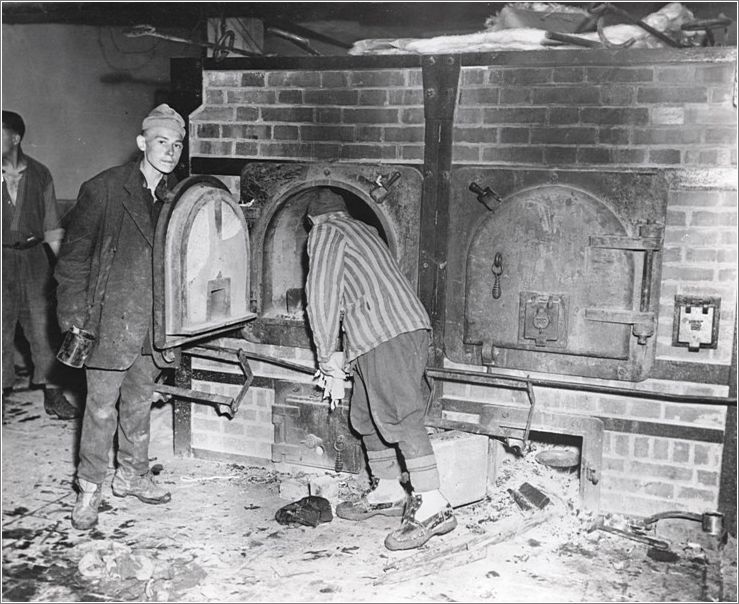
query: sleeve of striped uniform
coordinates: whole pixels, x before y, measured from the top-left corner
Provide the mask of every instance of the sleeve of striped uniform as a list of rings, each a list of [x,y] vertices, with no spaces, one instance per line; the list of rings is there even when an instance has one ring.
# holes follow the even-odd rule
[[[346,245],[343,235],[329,224],[323,223],[313,227],[308,238],[307,249],[309,257],[309,270],[306,283],[307,312],[318,356],[319,363],[327,361],[335,348],[335,343],[338,336],[341,305],[343,296],[344,252]]]

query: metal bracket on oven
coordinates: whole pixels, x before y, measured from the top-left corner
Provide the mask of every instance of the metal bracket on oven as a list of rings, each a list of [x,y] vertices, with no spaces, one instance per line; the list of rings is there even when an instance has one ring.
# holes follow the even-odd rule
[[[590,308],[585,310],[585,318],[593,321],[626,324],[631,324],[633,333],[639,344],[646,344],[646,339],[654,335],[655,331],[656,318],[654,312],[643,312],[627,310]]]
[[[243,401],[254,378],[254,375],[249,364],[245,351],[240,349],[233,351],[245,377],[245,381],[238,394],[234,397],[214,393],[195,390],[162,384],[155,384],[155,392],[166,394],[186,399],[199,403],[217,405],[219,413],[234,417]],[[224,358],[225,355],[210,355],[220,360],[234,362],[233,357]]]
[[[656,314],[650,310],[652,293],[652,279],[655,260],[653,255],[661,250],[664,234],[664,225],[649,222],[639,226],[639,237],[612,236],[590,237],[590,246],[597,248],[617,249],[644,252],[639,311],[600,309],[585,309],[585,318],[595,321],[599,321],[629,324],[633,325],[632,331],[639,345],[646,345],[648,338],[654,336],[656,323]]]
[[[383,203],[390,192],[391,187],[395,184],[395,182],[401,178],[401,174],[399,171],[395,171],[387,175],[378,175],[376,179],[373,183],[373,187],[370,191],[370,195],[378,204]]]

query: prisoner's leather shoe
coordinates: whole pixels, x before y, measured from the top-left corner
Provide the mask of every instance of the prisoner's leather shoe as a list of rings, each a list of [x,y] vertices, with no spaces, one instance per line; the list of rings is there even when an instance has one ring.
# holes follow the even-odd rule
[[[93,483],[82,479],[77,480],[78,495],[72,512],[71,521],[73,528],[80,530],[87,530],[93,527],[98,522],[98,508],[100,504],[102,493],[102,488],[100,484]]]
[[[370,501],[368,497],[377,487],[379,483],[378,478],[373,478],[369,490],[363,494],[361,498],[355,502],[342,502],[336,508],[336,515],[340,518],[355,521],[360,521],[376,515],[393,516],[402,516],[406,505],[407,497],[405,494],[399,499],[384,501]]]
[[[44,408],[47,414],[51,416],[55,416],[60,419],[67,420],[78,418],[81,414],[79,409],[70,403],[65,396],[61,388],[44,387]]]
[[[416,493],[410,497],[400,528],[386,536],[385,545],[389,550],[402,550],[418,548],[426,543],[431,537],[448,533],[456,528],[457,522],[451,506],[447,503],[440,511],[421,521],[417,520],[415,516],[422,503],[422,495]]]
[[[119,468],[115,473],[112,483],[112,491],[115,496],[119,497],[134,496],[144,503],[153,504],[159,504],[168,503],[171,499],[171,494],[153,481],[151,473],[147,472],[142,475],[137,475],[129,472],[123,471]]]

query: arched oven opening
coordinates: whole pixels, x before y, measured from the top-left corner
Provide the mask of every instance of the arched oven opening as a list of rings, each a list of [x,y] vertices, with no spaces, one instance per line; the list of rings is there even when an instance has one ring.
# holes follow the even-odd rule
[[[282,200],[276,200],[271,216],[263,216],[267,221],[261,247],[261,267],[257,267],[258,311],[259,319],[246,329],[244,335],[247,339],[263,343],[311,348],[311,336],[306,313],[305,284],[308,272],[307,242],[310,226],[306,213],[309,201],[319,184],[288,193]],[[374,227],[397,258],[397,249],[391,228],[383,217],[363,197],[348,189],[332,185],[331,190],[343,197],[351,216]]]

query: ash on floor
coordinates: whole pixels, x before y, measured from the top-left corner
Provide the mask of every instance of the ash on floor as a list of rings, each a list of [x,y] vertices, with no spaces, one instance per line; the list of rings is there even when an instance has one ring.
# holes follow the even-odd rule
[[[172,502],[157,507],[111,496],[112,469],[105,483],[99,525],[89,533],[73,530],[68,520],[75,497],[71,490],[79,424],[50,419],[44,412],[40,391],[14,392],[4,409],[2,443],[3,601],[172,601],[195,602],[283,601],[346,602],[491,601],[530,602],[573,601],[727,601],[736,600],[736,540],[714,549],[674,543],[669,557],[655,555],[645,545],[591,529],[593,519],[579,510],[577,475],[553,470],[535,462],[536,447],[523,458],[501,457],[496,481],[485,500],[458,509],[459,529],[413,552],[390,552],[382,546],[385,534],[396,527],[399,519],[377,517],[358,524],[338,519],[315,528],[277,525],[273,514],[286,503],[284,485],[304,482],[321,485],[328,498],[356,497],[367,484],[366,477],[325,472],[286,472],[271,468],[173,457],[170,418],[166,407],[153,413],[151,463],[161,465],[158,480],[172,490]],[[553,500],[548,521],[491,545],[502,527],[516,527],[530,518],[515,505],[507,490],[517,488],[525,481],[547,493]]]

